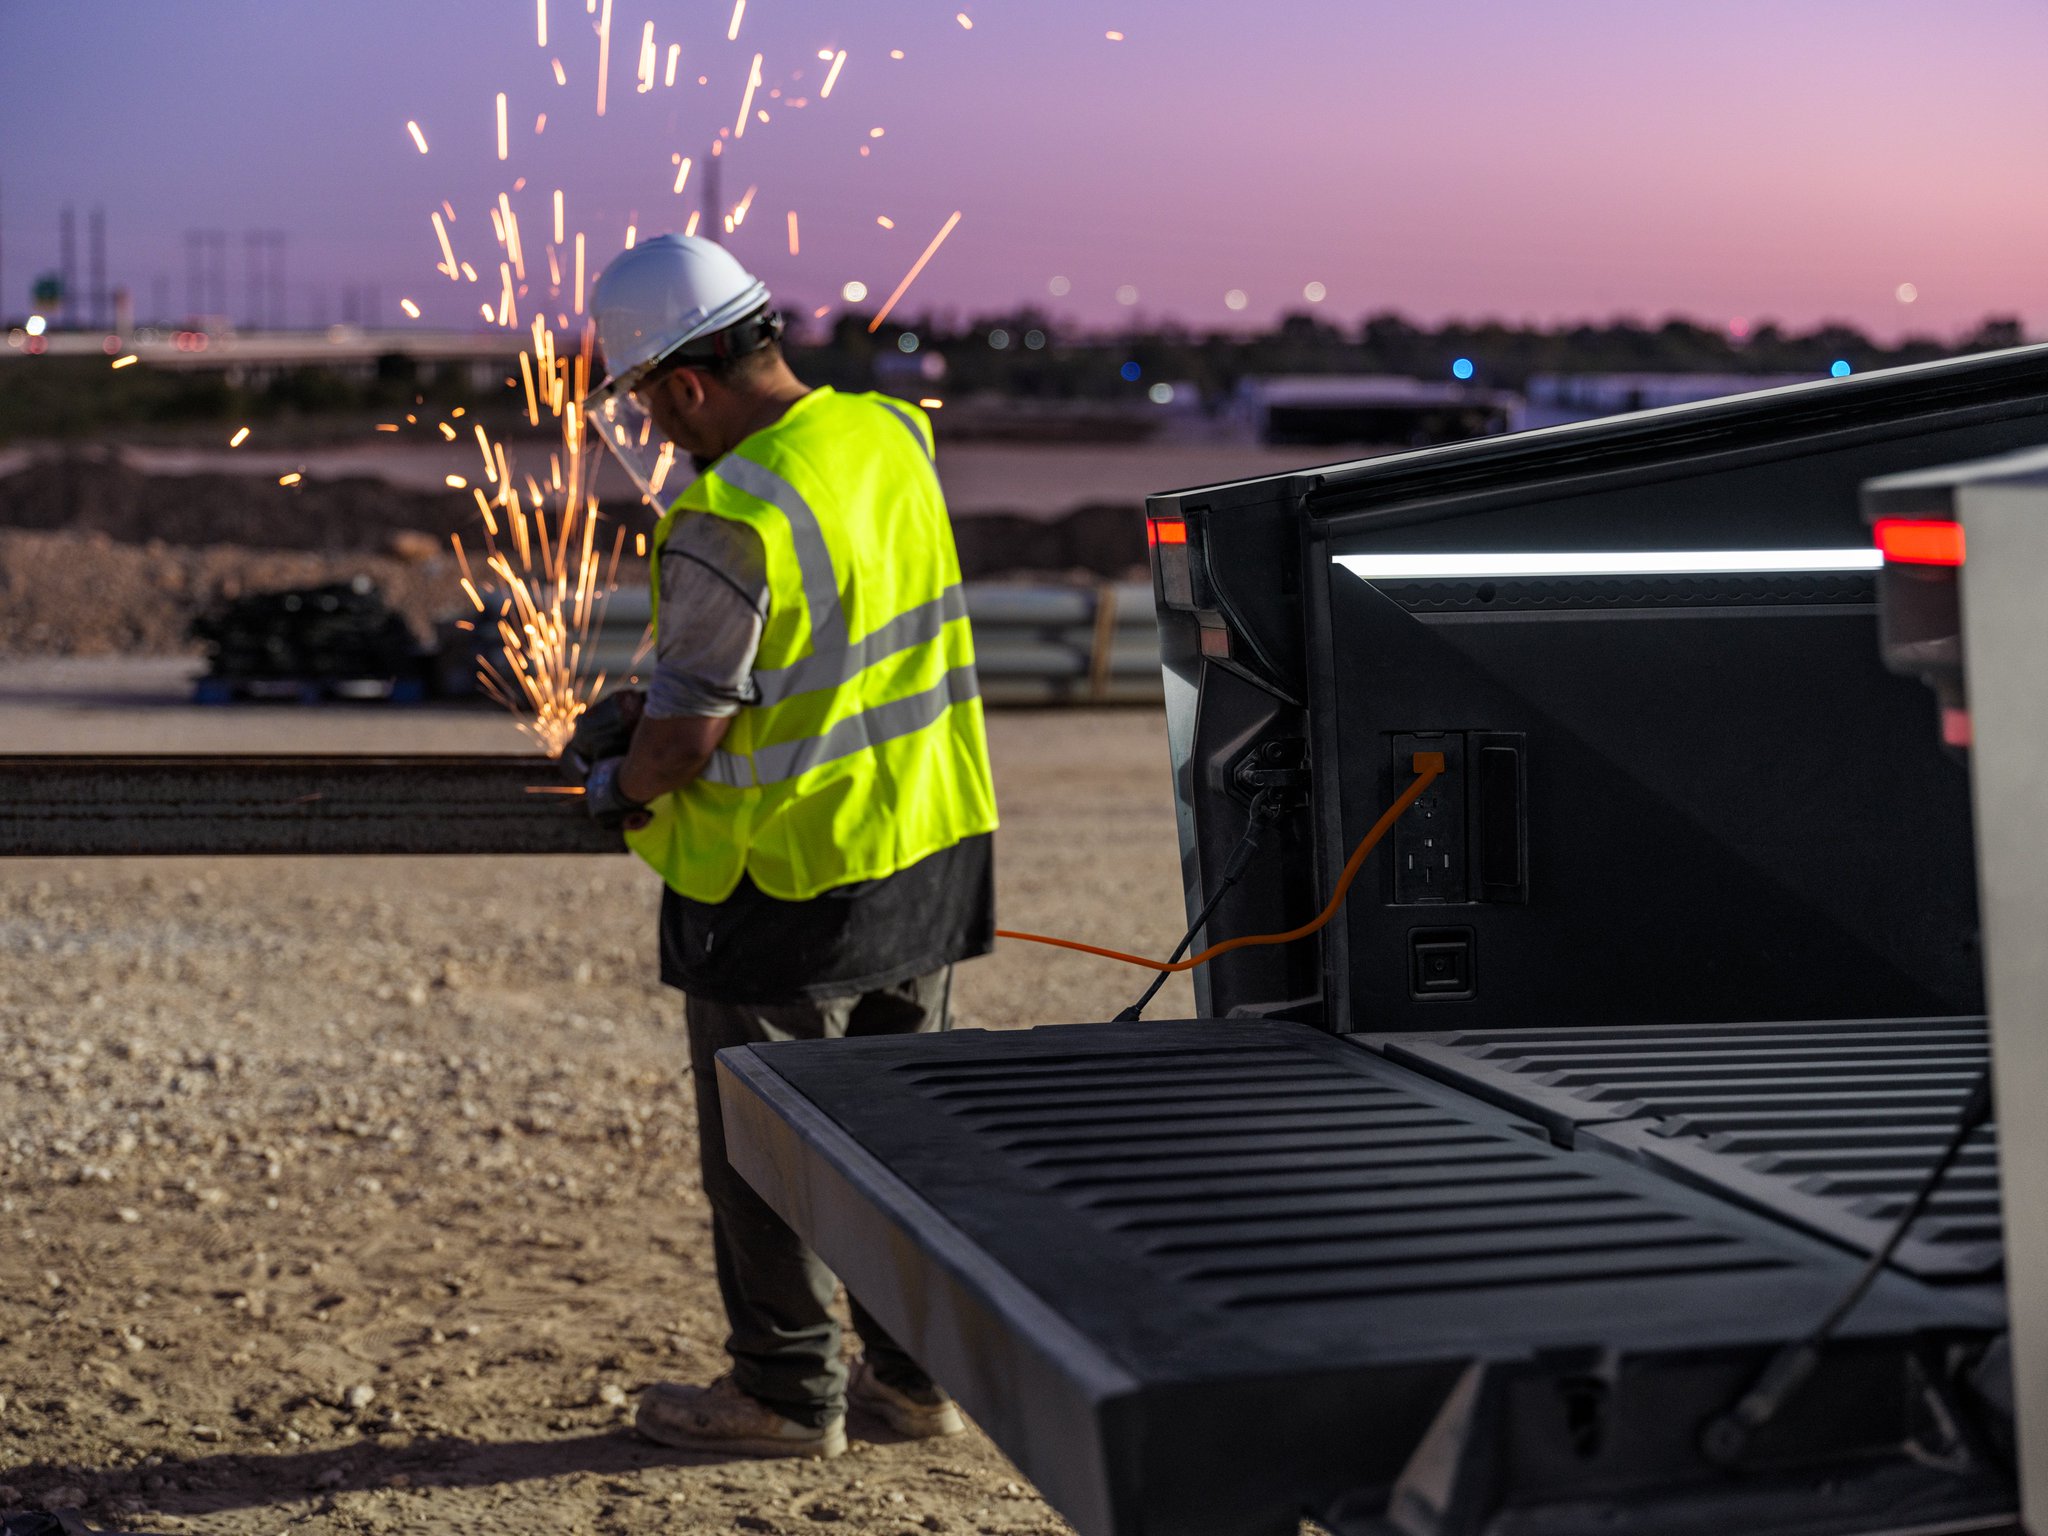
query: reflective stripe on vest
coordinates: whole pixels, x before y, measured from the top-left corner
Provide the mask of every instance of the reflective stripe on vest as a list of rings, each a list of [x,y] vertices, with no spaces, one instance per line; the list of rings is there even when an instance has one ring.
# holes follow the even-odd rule
[[[685,789],[656,799],[646,825],[628,832],[626,841],[682,895],[701,902],[724,902],[746,878],[775,900],[802,901],[851,882],[882,878],[997,824],[972,637],[928,422],[914,405],[821,389],[793,403],[780,420],[708,468],[669,509],[653,539],[651,580],[659,586],[661,551],[680,516],[713,515],[752,527],[762,540],[770,598],[748,697],[704,771]]]
[[[980,697],[976,668],[970,665],[951,669],[933,688],[876,706],[838,721],[822,735],[763,747],[753,752],[751,771],[747,757],[716,750],[700,777],[709,782],[741,788],[788,782],[817,767],[934,725],[951,707]]]
[[[957,584],[948,587],[939,597],[894,618],[864,638],[830,650],[819,650],[785,668],[759,669],[752,674],[760,704],[775,703],[801,693],[843,685],[871,665],[938,638],[944,625],[967,614],[963,588]]]
[[[875,403],[879,404],[900,422],[909,431],[929,460],[936,461],[932,445],[926,438],[923,432],[907,413],[884,397],[878,395],[874,397]]]
[[[787,481],[763,465],[731,453],[712,466],[709,473],[781,511],[789,525],[810,621],[814,650],[846,643],[846,623],[830,554],[815,515],[806,501]]]

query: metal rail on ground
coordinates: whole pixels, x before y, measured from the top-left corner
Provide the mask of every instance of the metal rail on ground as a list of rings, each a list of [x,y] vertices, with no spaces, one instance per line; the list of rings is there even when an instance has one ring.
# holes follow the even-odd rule
[[[0,857],[163,856],[178,855],[587,854],[623,851],[621,836],[592,822],[553,764],[540,756],[411,756],[51,755],[0,757]]]

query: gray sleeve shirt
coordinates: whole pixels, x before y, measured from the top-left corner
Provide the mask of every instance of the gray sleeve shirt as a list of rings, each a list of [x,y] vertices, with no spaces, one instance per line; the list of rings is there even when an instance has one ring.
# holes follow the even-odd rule
[[[769,606],[765,551],[757,534],[745,525],[709,513],[693,512],[680,516],[661,552],[654,669],[649,681],[646,714],[654,718],[729,717],[757,698],[751,676]]]

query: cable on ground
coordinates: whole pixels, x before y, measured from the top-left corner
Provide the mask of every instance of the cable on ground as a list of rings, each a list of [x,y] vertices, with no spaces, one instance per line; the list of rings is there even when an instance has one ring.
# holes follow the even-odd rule
[[[1342,905],[1366,857],[1398,820],[1445,770],[1443,753],[1423,752],[1412,755],[1416,777],[1358,842],[1342,869],[1329,902],[1314,920],[1284,932],[1240,936],[1216,944],[1189,958],[1158,960],[1073,940],[1016,930],[996,929],[996,936],[1041,944],[1086,953],[1166,974],[1188,971],[1220,955],[1245,947],[1288,943],[1309,936],[1327,925]],[[1196,925],[1175,950],[1176,957],[1185,948],[1222,893],[1221,889],[1206,905]]]

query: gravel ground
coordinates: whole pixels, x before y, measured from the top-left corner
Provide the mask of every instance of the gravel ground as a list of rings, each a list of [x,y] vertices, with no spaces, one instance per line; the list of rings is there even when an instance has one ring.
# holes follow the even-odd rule
[[[627,1429],[632,1395],[654,1379],[707,1380],[723,1360],[677,998],[652,982],[655,882],[622,859],[23,862],[0,866],[0,1504],[81,1505],[97,1523],[227,1535],[420,1529],[508,1532],[1054,1533],[1065,1527],[983,1436],[907,1444],[856,1418],[852,1453],[836,1462],[720,1463],[647,1446]],[[1006,922],[1162,952],[1178,934],[1180,904],[1161,716],[1149,712],[996,715],[1002,914]],[[141,737],[156,749],[504,748],[505,723],[489,715],[191,710],[153,705],[165,667],[111,675],[120,707],[92,705],[76,663],[0,678],[0,736],[15,750],[70,750]],[[1106,1018],[1133,993],[1133,973],[1087,959],[1010,947],[963,968],[955,995],[964,1028]],[[1190,1007],[1180,980],[1154,1008],[1162,1018]]]

